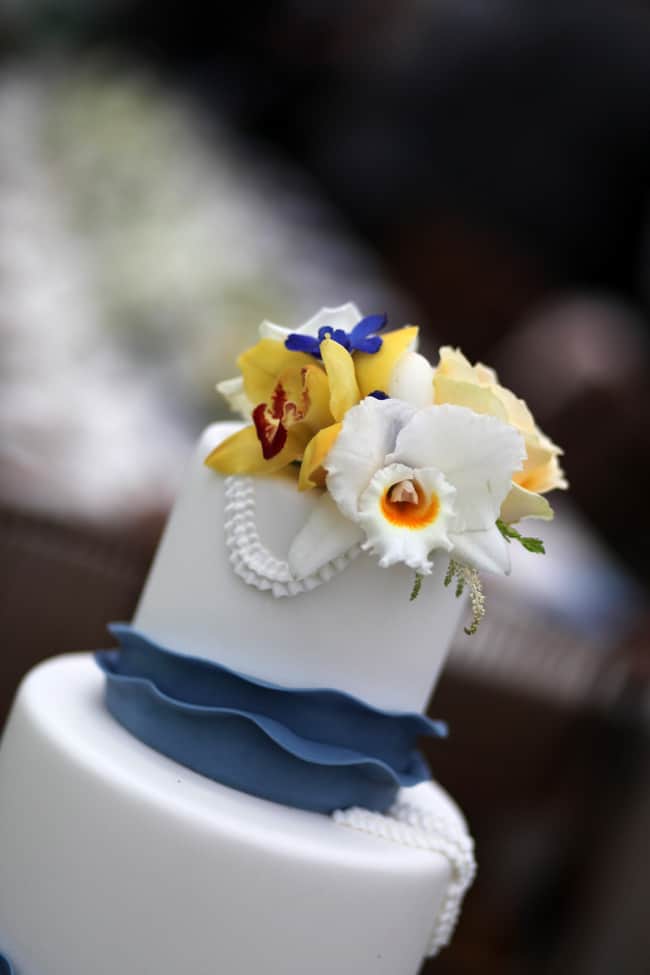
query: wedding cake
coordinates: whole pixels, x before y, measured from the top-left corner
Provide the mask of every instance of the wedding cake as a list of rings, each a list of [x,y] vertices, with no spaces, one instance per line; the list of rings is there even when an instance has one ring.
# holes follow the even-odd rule
[[[423,959],[447,943],[474,870],[472,842],[461,812],[431,777],[416,744],[421,735],[444,739],[445,725],[423,713],[461,617],[470,639],[485,610],[480,571],[508,573],[511,541],[539,551],[542,543],[522,536],[513,525],[526,517],[551,518],[546,491],[565,485],[556,447],[539,431],[526,407],[485,366],[472,366],[458,350],[443,348],[436,368],[416,351],[417,328],[385,331],[385,316],[364,316],[351,304],[323,310],[295,332],[265,321],[258,343],[239,358],[241,375],[219,386],[243,422],[213,424],[202,435],[131,623],[111,626],[121,649],[54,658],[28,675],[18,693],[0,750],[0,973],[20,975],[209,975],[305,975],[415,975]]]

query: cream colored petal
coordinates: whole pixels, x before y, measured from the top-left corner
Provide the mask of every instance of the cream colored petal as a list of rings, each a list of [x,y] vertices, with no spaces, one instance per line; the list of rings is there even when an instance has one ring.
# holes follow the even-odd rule
[[[535,421],[525,401],[516,396],[507,388],[496,384],[492,389],[494,395],[498,398],[505,408],[509,422],[525,433],[532,433],[536,431]]]
[[[537,490],[544,492],[554,489],[560,489],[565,490],[569,488],[569,484],[564,471],[556,454],[552,459],[547,466],[544,479],[540,479],[541,483]]]
[[[419,411],[399,433],[395,449],[385,462],[403,463],[411,467],[432,467],[442,472],[450,483],[457,488],[455,531],[487,529],[498,517],[502,502],[510,489],[513,472],[521,468],[524,451],[523,439],[517,431],[491,416],[480,415],[464,407],[445,404]]]
[[[295,579],[302,579],[317,571],[329,562],[345,554],[363,539],[363,533],[360,527],[343,516],[328,493],[324,493],[318,501],[308,519],[292,543],[288,557],[289,567]]]
[[[564,453],[563,449],[557,445],[545,434],[538,428],[536,428],[537,434],[540,444],[551,451],[556,455],[560,457]]]
[[[550,462],[555,455],[551,447],[539,436],[537,432],[524,434],[524,439],[526,450],[526,456],[523,466],[523,473],[527,474],[544,466]]]
[[[334,329],[341,329],[347,332],[351,331],[363,317],[355,303],[349,302],[340,306],[323,308],[305,323],[295,330],[297,333],[317,337],[321,327],[330,326]]]
[[[469,565],[481,571],[486,571],[506,575],[510,573],[510,554],[508,544],[501,534],[497,527],[493,525],[488,530],[449,535],[453,545],[451,557],[458,561]]]
[[[436,375],[443,375],[450,378],[472,382],[476,381],[473,369],[470,363],[459,349],[448,346],[444,346],[439,349],[439,362],[436,368]]]
[[[492,385],[498,383],[498,378],[494,369],[483,364],[484,363],[477,362],[474,367],[474,373],[479,382],[483,385]]]
[[[243,377],[237,375],[237,377],[219,382],[216,386],[217,391],[223,396],[232,411],[242,416],[245,420],[250,421],[252,412],[254,406],[247,397],[244,388]]]
[[[541,495],[525,489],[513,482],[511,489],[502,504],[500,517],[507,524],[514,524],[525,518],[534,518],[546,520],[551,520],[554,516],[553,510],[547,500]]]
[[[259,326],[258,333],[260,339],[269,339],[283,343],[293,330],[273,323],[265,319]]]
[[[324,464],[328,473],[327,486],[332,496],[345,516],[354,520],[357,516],[359,498],[368,485],[375,472],[383,466],[386,455],[394,449],[399,430],[414,414],[413,408],[398,400],[387,399],[382,401],[369,397],[347,412],[343,421],[341,431]]]
[[[391,374],[387,391],[390,396],[404,401],[419,409],[431,405],[433,401],[433,368],[425,357],[418,353],[406,351],[398,360]]]
[[[290,334],[296,333],[317,337],[320,327],[327,325],[349,331],[363,318],[355,303],[349,302],[343,305],[331,308],[323,308],[305,323],[295,328],[290,328],[278,325],[267,320],[263,321],[259,327],[259,339],[269,339],[283,343]]]
[[[436,374],[434,380],[435,402],[438,406],[447,403],[465,407],[481,414],[494,416],[504,422],[508,422],[507,413],[503,405],[490,389],[464,380],[453,379],[443,375]]]
[[[523,471],[514,475],[513,480],[522,487],[530,491],[538,493],[545,493],[554,489],[567,489],[569,485],[558,459],[557,455],[553,455],[545,463],[541,463],[536,466],[529,462],[525,463]]]

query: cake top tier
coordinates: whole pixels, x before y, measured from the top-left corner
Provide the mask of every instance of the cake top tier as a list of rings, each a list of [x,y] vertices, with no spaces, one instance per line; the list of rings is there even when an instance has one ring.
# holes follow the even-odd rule
[[[211,659],[240,672],[289,687],[325,687],[346,691],[380,708],[422,710],[465,606],[442,586],[443,564],[437,571],[435,600],[408,602],[413,572],[401,565],[388,572],[365,554],[359,555],[317,587],[294,598],[274,598],[271,591],[260,590],[233,571],[224,534],[227,480],[205,467],[204,457],[237,428],[232,424],[217,424],[207,429],[200,440],[188,474],[165,531],[134,620],[135,628],[169,649]],[[314,493],[297,493],[291,478],[279,474],[254,479],[247,502],[254,499],[256,523],[264,545],[282,559],[318,500]]]
[[[171,518],[134,621],[137,627],[168,648],[211,658],[256,677],[291,686],[328,686],[354,694],[383,708],[422,708],[438,673],[463,606],[453,592],[470,588],[470,634],[484,612],[479,570],[508,573],[510,540],[517,539],[535,552],[542,544],[523,537],[513,525],[525,517],[552,518],[545,491],[566,486],[558,460],[561,451],[537,428],[525,404],[499,383],[493,371],[481,365],[472,366],[458,350],[443,347],[436,367],[417,352],[418,329],[414,325],[387,332],[385,315],[362,316],[355,304],[323,310],[295,331],[264,321],[260,327],[260,341],[238,359],[241,374],[218,387],[246,424],[211,426],[201,440],[185,486]]]

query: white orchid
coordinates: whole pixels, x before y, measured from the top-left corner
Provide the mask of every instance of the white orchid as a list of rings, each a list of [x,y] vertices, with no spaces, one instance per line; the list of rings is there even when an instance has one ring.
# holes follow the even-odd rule
[[[324,461],[328,489],[294,542],[289,553],[289,564],[294,577],[302,578],[356,544],[378,557],[382,567],[402,562],[423,575],[432,572],[431,554],[440,549],[454,560],[479,569],[507,573],[510,567],[508,546],[496,524],[502,502],[510,490],[513,472],[520,470],[526,454],[523,438],[514,428],[491,416],[477,414],[468,408],[450,405],[415,407],[399,399],[380,400],[369,397],[347,411],[339,435]]]
[[[356,304],[351,301],[340,306],[330,308],[326,307],[321,308],[312,318],[296,329],[287,328],[265,320],[259,325],[259,333],[260,339],[267,338],[276,340],[284,343],[291,333],[316,338],[321,328],[328,326],[334,329],[340,329],[349,333],[363,317]]]

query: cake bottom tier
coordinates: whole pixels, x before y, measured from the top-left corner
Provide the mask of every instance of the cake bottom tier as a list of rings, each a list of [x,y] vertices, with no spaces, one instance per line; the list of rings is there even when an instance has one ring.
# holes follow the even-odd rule
[[[103,705],[103,678],[89,655],[70,655],[43,663],[23,681],[0,747],[0,949],[13,963],[16,975],[234,975],[416,975],[454,878],[453,859],[440,852],[401,845],[400,830],[384,839],[363,830],[381,817],[345,814],[343,821],[278,805],[231,790],[194,773],[143,745],[113,720]],[[459,810],[440,788],[430,783],[402,792],[430,815],[445,821],[460,837],[467,836]]]

